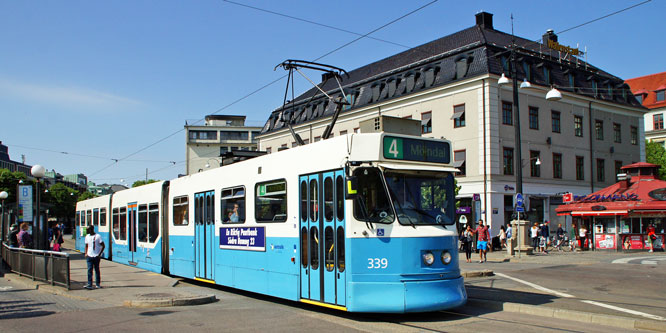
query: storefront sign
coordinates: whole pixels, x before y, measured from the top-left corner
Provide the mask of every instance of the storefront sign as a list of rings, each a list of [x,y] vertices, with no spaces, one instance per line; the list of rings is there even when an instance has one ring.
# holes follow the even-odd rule
[[[625,235],[621,237],[623,242],[622,248],[625,249],[643,249],[643,239],[642,235]]]
[[[265,251],[265,227],[220,227],[220,249],[230,249],[254,251]]]
[[[456,209],[456,214],[470,214],[471,212],[471,207],[467,206],[463,207],[460,207]]]
[[[574,201],[579,203],[584,202],[596,202],[619,201],[638,201],[639,198],[637,194],[632,194],[627,195],[623,194],[601,195],[575,196]]]
[[[565,193],[563,196],[563,202],[566,203],[573,202],[573,195],[570,191],[569,193]]]
[[[598,249],[615,249],[616,247],[615,235],[609,234],[595,234],[595,248]]]
[[[552,40],[548,40],[548,44],[547,42],[548,47],[554,50],[566,53],[573,55],[579,55],[580,52],[578,48],[573,48],[559,44],[559,43]]]

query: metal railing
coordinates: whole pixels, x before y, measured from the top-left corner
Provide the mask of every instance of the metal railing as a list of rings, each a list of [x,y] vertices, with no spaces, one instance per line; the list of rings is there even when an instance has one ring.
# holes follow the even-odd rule
[[[69,253],[12,247],[2,242],[1,252],[2,250],[2,258],[5,264],[10,268],[11,272],[37,280],[47,282],[53,285],[65,287],[69,290],[71,285],[70,274],[70,258]]]

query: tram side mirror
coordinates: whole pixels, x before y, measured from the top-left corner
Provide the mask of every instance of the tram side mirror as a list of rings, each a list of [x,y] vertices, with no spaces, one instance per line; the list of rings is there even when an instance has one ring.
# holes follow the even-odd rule
[[[357,193],[358,183],[357,177],[353,176],[347,176],[345,180],[346,185],[345,198],[348,200],[354,199],[357,197]]]

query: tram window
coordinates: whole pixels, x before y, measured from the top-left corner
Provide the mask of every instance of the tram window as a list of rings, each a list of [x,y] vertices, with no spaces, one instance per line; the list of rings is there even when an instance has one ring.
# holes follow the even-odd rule
[[[345,268],[345,238],[344,229],[342,226],[338,226],[336,231],[337,259],[337,266],[338,272],[344,272]]]
[[[337,176],[336,179],[336,205],[337,219],[339,220],[343,220],[344,218],[344,181],[342,176]]]
[[[424,224],[455,224],[454,211],[453,177],[447,173],[407,173],[395,171],[385,171],[385,179],[392,198],[396,212],[400,223],[405,225]]]
[[[148,217],[147,209],[147,205],[143,204],[138,206],[138,241],[141,242],[145,242],[147,241]]]
[[[325,267],[327,271],[333,271],[335,267],[335,254],[336,256],[334,242],[333,228],[329,226],[325,228]]]
[[[120,217],[119,222],[120,231],[119,240],[123,240],[123,241],[127,239],[127,208],[125,207],[121,207],[119,217]]]
[[[307,268],[308,264],[308,238],[307,229],[306,227],[302,227],[301,232],[301,260],[302,266],[303,268]]]
[[[214,213],[214,194],[209,194],[211,195],[206,195],[206,204],[207,210],[206,215],[207,221],[206,219],[206,224],[215,224]]]
[[[318,228],[316,227],[311,227],[310,232],[310,241],[309,239],[310,246],[310,252],[311,258],[310,265],[312,269],[313,270],[317,270],[319,267],[319,251]]]
[[[392,223],[394,219],[394,214],[381,177],[379,170],[372,168],[359,168],[354,171],[354,175],[358,180],[358,194],[354,202],[354,216],[357,220],[378,223]]]
[[[173,224],[177,226],[188,225],[189,223],[188,217],[188,213],[189,203],[188,196],[182,196],[173,198],[173,214],[172,218],[173,220]]]
[[[327,176],[324,183],[324,212],[325,220],[328,222],[333,220],[334,214],[333,188],[333,178]]]
[[[224,189],[221,192],[220,207],[221,205],[221,220],[225,223],[244,223],[246,218],[245,211],[246,213],[245,187],[239,187]]]
[[[92,212],[91,210],[87,210],[86,215],[86,225],[92,225]]]
[[[305,180],[301,182],[300,188],[301,208],[301,221],[305,222],[306,220],[307,222],[307,206],[308,208],[307,201],[307,183]]]
[[[93,225],[95,226],[99,226],[99,211],[100,210],[96,209],[94,210],[93,211]]]
[[[112,227],[113,231],[114,239],[118,240],[120,237],[120,230],[119,213],[119,209],[117,208],[113,208],[112,211]]]
[[[154,243],[158,237],[159,231],[159,207],[157,203],[151,203],[148,207],[148,226],[149,242]]]
[[[255,187],[255,217],[258,222],[284,222],[287,218],[287,185],[285,180],[280,180],[264,183],[258,183]]]
[[[76,226],[80,226],[80,211],[78,212],[76,212],[75,220],[75,224]]]
[[[312,222],[316,222],[318,219],[319,212],[318,193],[318,181],[315,179],[311,180],[310,181],[310,218]]]
[[[100,226],[106,226],[107,222],[106,208],[101,208],[100,211]]]

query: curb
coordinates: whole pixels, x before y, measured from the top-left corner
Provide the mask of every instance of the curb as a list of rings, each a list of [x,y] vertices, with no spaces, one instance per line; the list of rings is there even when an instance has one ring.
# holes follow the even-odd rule
[[[214,295],[206,295],[202,296],[178,297],[159,299],[145,300],[127,300],[122,304],[126,307],[140,308],[161,307],[181,306],[196,305],[206,304],[211,303],[217,301],[216,296]]]
[[[461,276],[465,278],[481,277],[488,276],[494,276],[494,272],[491,270],[479,270],[475,271],[469,271],[461,272]]]
[[[657,331],[666,331],[666,322],[643,319],[635,319],[627,317],[600,314],[564,309],[551,308],[533,305],[516,303],[495,301],[482,299],[468,298],[467,305],[481,307],[492,310],[512,312],[573,321],[585,323],[605,325],[615,327],[627,329],[637,329]]]

